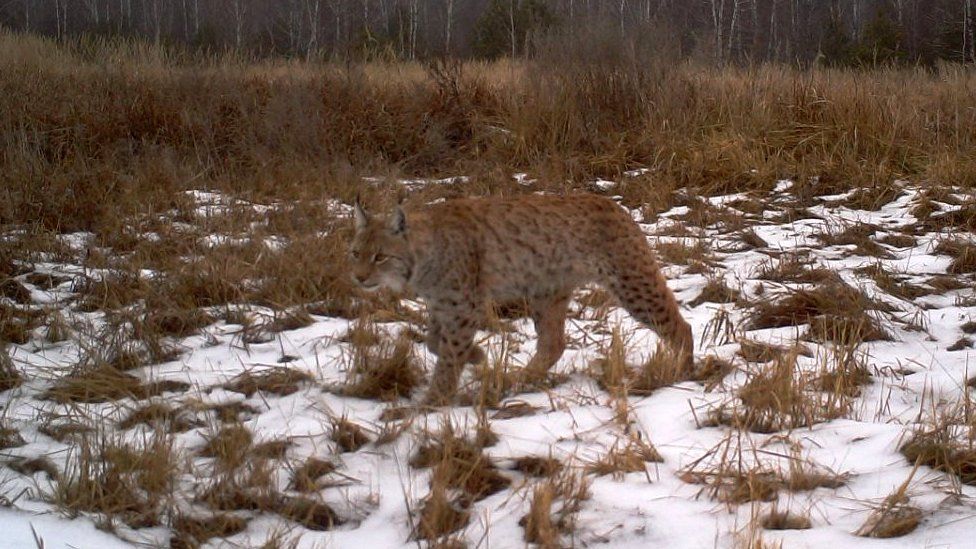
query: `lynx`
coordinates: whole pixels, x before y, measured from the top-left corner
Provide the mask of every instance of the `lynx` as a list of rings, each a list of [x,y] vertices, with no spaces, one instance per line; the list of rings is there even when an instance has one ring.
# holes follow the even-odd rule
[[[594,195],[576,194],[562,196],[533,195],[510,198],[476,198],[452,200],[405,212],[398,206],[388,218],[371,218],[357,200],[354,212],[355,232],[350,248],[350,265],[354,281],[367,292],[385,288],[398,292],[411,291],[426,301],[429,319],[426,346],[438,358],[425,404],[438,406],[452,400],[465,363],[478,363],[485,355],[472,341],[482,324],[487,303],[525,302],[538,334],[537,351],[523,371],[528,379],[544,378],[565,350],[564,322],[574,289],[595,282],[613,293],[632,316],[655,331],[675,351],[689,373],[693,362],[693,340],[691,326],[684,320],[647,241],[629,214],[609,199]]]

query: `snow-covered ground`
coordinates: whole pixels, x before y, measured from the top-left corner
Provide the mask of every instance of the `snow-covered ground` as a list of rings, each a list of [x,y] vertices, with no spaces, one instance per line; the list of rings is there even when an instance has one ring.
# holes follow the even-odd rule
[[[849,207],[850,194],[811,199],[806,215],[787,220],[783,215],[797,200],[788,181],[763,196],[708,197],[717,221],[698,228],[688,220],[705,205],[679,206],[642,225],[652,244],[706,245],[708,269],[668,263],[669,255],[661,253],[670,282],[698,339],[698,360],[711,356],[730,361],[735,367],[720,383],[681,382],[646,395],[632,395],[623,421],[616,402],[596,381],[594,362],[605,354],[615,330],[625,335],[629,362],[639,366],[654,352],[656,336],[618,309],[574,304],[567,328],[571,345],[555,369],[568,377],[547,391],[511,393],[486,414],[498,441],[484,450],[511,485],[472,504],[462,536],[469,546],[505,548],[526,546],[521,519],[529,510],[534,487],[543,480],[515,471],[513,461],[526,456],[552,457],[589,483],[589,492],[562,541],[564,545],[624,547],[743,547],[752,536],[786,547],[970,547],[976,519],[976,487],[960,484],[955,477],[909,462],[899,450],[915,426],[965,398],[971,349],[947,350],[964,335],[960,327],[976,313],[972,274],[958,274],[962,289],[934,291],[931,278],[946,274],[952,259],[934,250],[944,237],[971,239],[966,233],[939,234],[918,225],[911,239],[885,239],[919,222],[911,212],[922,200],[921,189],[905,184],[895,197],[871,211]],[[313,315],[313,324],[243,344],[240,325],[221,320],[178,342],[184,351],[175,360],[130,371],[141,380],[187,382],[186,391],[165,391],[149,398],[185,412],[193,427],[174,435],[174,454],[181,457],[174,478],[177,496],[170,507],[204,515],[208,509],[196,500],[216,479],[214,459],[198,455],[219,424],[209,406],[237,402],[252,408],[239,417],[258,443],[287,439],[289,445],[270,473],[281,492],[290,495],[293,470],[310,456],[332,461],[337,466],[310,495],[333,507],[342,523],[331,530],[311,530],[270,512],[234,511],[248,522],[242,531],[206,542],[208,546],[258,546],[269,539],[296,540],[299,547],[407,547],[430,482],[431,470],[409,465],[427,430],[436,431],[449,419],[460,430],[475,431],[479,413],[471,406],[457,406],[393,423],[380,416],[394,404],[343,396],[336,388],[346,382],[353,352],[346,336],[357,321]],[[893,340],[867,342],[858,347],[872,376],[841,417],[766,435],[706,421],[719,406],[738,406],[737,391],[767,365],[746,362],[737,352],[745,338],[787,346],[804,339],[806,325],[748,331],[750,303],[771,302],[804,285],[763,279],[762,271],[795,253],[804,253],[811,266],[834,270],[846,284],[891,307],[872,313]],[[0,462],[47,456],[65,479],[77,474],[78,437],[52,438],[50,426],[70,419],[130,442],[145,440],[152,429],[142,424],[123,429],[117,425],[138,406],[132,399],[95,403],[59,403],[39,398],[83,353],[82,337],[50,344],[39,327],[32,341],[6,349],[27,381],[0,395],[4,426],[18,431],[25,444],[0,450]],[[96,529],[103,518],[85,513],[70,518],[48,501],[58,482],[42,471],[26,474],[0,469],[0,492],[10,503],[0,511],[2,547],[34,547],[36,534],[46,547],[167,546],[171,531],[163,525],[136,529],[116,523],[113,535]],[[701,480],[722,467],[784,472],[797,465],[839,474],[841,484],[799,492],[783,487],[759,501],[727,502]],[[920,526],[904,536],[876,540],[853,535],[877,508],[906,482],[908,502],[922,511]],[[312,376],[289,395],[257,391],[249,396],[224,387],[235,375],[283,366]],[[654,445],[664,461],[647,463],[645,471],[599,476],[586,466],[637,437]],[[506,352],[513,370],[528,361],[536,341],[530,320],[513,320],[514,332],[479,334],[491,358]],[[837,233],[860,223],[870,223],[883,252],[871,254],[850,244],[826,244],[821,235]],[[372,441],[353,452],[341,452],[331,434],[337,417],[363,427]],[[809,517],[810,529],[763,531],[756,523],[773,508]],[[932,291],[909,300],[881,289],[866,268],[880,266],[904,283]],[[812,371],[830,361],[831,345],[802,340],[810,356],[798,357],[800,371]],[[708,285],[719,281],[742,294],[737,301],[691,305]],[[73,291],[70,281],[46,290],[26,282],[35,303],[59,304]],[[229,202],[217,194],[194,195],[205,215],[219,215]],[[377,325],[385,340],[417,327],[401,321]],[[50,262],[34,268],[67,277],[78,275],[78,267]],[[100,315],[64,310],[69,322],[81,319],[98,328]],[[959,194],[933,214],[950,212],[972,197]],[[418,343],[414,352],[429,372],[434,360]],[[746,222],[743,227],[722,221],[722,212]],[[601,181],[595,186],[612,195],[614,183]],[[498,414],[520,402],[522,414]],[[227,243],[229,236],[212,235],[211,244]],[[766,206],[762,211],[744,206],[750,201]],[[386,436],[399,425],[405,430],[396,437]],[[468,371],[469,393],[476,384]],[[255,306],[251,314],[271,313]]]

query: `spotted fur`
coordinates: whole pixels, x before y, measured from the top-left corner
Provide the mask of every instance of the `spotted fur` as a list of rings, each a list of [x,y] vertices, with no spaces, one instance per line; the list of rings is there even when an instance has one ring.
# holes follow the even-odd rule
[[[526,302],[538,335],[537,351],[525,370],[529,377],[544,377],[565,351],[564,321],[573,291],[584,284],[597,283],[616,295],[625,309],[639,321],[655,330],[679,355],[690,372],[693,359],[693,338],[690,326],[685,320],[644,236],[629,214],[608,198],[584,194],[560,196],[529,195],[512,198],[478,198],[451,200],[406,213],[398,207],[388,218],[372,218],[357,204],[355,212],[356,230],[350,249],[351,270],[356,283],[369,291],[385,287],[398,292],[410,290],[426,300],[429,314],[427,346],[438,358],[426,402],[439,405],[453,398],[464,364],[480,361],[484,354],[472,343],[477,330],[484,325],[485,303]]]

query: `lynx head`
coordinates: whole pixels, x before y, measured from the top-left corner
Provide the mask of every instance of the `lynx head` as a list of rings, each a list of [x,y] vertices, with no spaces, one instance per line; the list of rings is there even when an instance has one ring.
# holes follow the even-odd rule
[[[410,277],[412,263],[406,239],[407,233],[406,218],[402,209],[398,205],[388,218],[372,217],[363,209],[357,197],[354,209],[355,233],[349,249],[349,264],[353,280],[365,291],[375,291],[384,287],[397,292],[403,291]]]

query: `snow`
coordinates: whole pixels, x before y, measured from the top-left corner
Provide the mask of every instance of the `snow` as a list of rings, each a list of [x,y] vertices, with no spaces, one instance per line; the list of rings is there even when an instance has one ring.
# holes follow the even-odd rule
[[[616,308],[605,319],[585,310],[566,324],[570,348],[554,370],[569,378],[549,391],[509,395],[507,402],[524,402],[539,409],[530,416],[490,420],[499,442],[485,451],[500,466],[522,456],[553,456],[568,465],[580,467],[634,434],[653,444],[665,460],[619,478],[589,476],[591,496],[578,514],[574,537],[577,545],[689,547],[732,546],[756,514],[774,508],[810,514],[812,529],[763,532],[765,541],[787,547],[966,547],[971,543],[976,487],[955,484],[946,475],[908,462],[897,450],[914,424],[937,404],[961,399],[973,352],[945,350],[962,335],[958,326],[975,316],[970,287],[908,301],[889,295],[855,269],[878,263],[917,285],[947,270],[949,259],[934,252],[941,233],[918,234],[914,247],[886,247],[892,258],[858,257],[849,246],[825,246],[814,235],[858,223],[872,223],[892,232],[917,222],[910,212],[922,191],[905,183],[902,194],[874,212],[834,205],[851,194],[823,197],[809,211],[819,217],[774,225],[767,215],[752,216],[751,228],[776,252],[806,251],[815,265],[826,267],[861,289],[899,307],[900,312],[880,314],[897,341],[863,344],[874,377],[846,417],[779,434],[735,433],[728,427],[699,427],[700,420],[716,404],[735,401],[735,391],[755,368],[734,357],[739,344],[699,340],[696,354],[735,359],[737,371],[713,389],[685,381],[643,397],[629,396],[630,434],[614,419],[613,401],[588,374],[590,363],[604,352],[615,326],[628,336],[628,360],[637,365],[652,353],[657,337]],[[192,389],[153,398],[176,405],[244,402],[260,411],[244,422],[259,441],[289,438],[292,462],[311,456],[338,459],[341,484],[318,493],[348,522],[332,531],[310,531],[274,515],[253,516],[246,530],[211,546],[256,546],[286,526],[300,547],[411,547],[411,513],[428,492],[429,471],[407,465],[424,428],[437,429],[446,418],[471,431],[478,420],[472,407],[459,407],[417,417],[406,433],[388,445],[372,443],[359,452],[338,455],[329,437],[331,418],[344,417],[376,433],[384,427],[379,402],[344,397],[328,390],[346,380],[350,350],[340,339],[353,326],[349,320],[316,316],[310,326],[277,334],[267,342],[241,345],[239,327],[221,321],[179,342],[184,351],[178,359],[132,372],[144,379],[188,381]],[[120,537],[95,529],[93,516],[65,517],[46,499],[53,483],[41,472],[28,477],[4,470],[0,490],[15,502],[0,511],[5,547],[35,547],[32,526],[47,547],[129,547],[166,540],[164,529],[119,530]],[[8,352],[30,381],[0,396],[7,424],[18,429],[28,444],[4,451],[5,458],[48,455],[63,472],[72,456],[71,444],[57,441],[39,431],[39,418],[63,415],[66,407],[37,398],[55,376],[65,373],[81,352],[80,341],[44,344],[38,338],[25,345],[9,345]],[[684,482],[681,474],[701,460],[707,464],[724,444],[744,462],[784,470],[793,458],[848,476],[846,485],[803,492],[781,491],[776,502],[730,505],[712,499],[703,485]],[[773,299],[791,286],[757,279],[760,266],[772,260],[766,252],[738,248],[734,235],[718,226],[694,230],[691,237],[664,237],[689,209],[682,205],[641,226],[651,242],[709,243],[720,277],[750,298]],[[527,512],[534,480],[506,470],[513,487],[475,503],[463,537],[472,545],[524,547],[519,519]],[[906,536],[881,540],[852,535],[881,501],[909,478],[912,503],[924,511],[922,526]],[[279,365],[283,354],[295,358],[286,366],[311,374],[317,381],[286,397],[260,393],[247,397],[220,386],[238,374]],[[512,334],[479,333],[490,354],[499,352],[506,336],[514,366],[524,365],[536,347],[531,321],[517,320]],[[723,311],[738,327],[747,311],[736,304],[706,303],[682,310],[698,336]],[[263,214],[270,206],[245,203],[214,192],[192,191],[199,216],[221,215],[241,204]],[[682,304],[693,301],[709,279],[667,264],[671,287]],[[79,405],[75,412],[101,423],[123,418],[134,402]],[[750,332],[747,337],[785,345],[800,338],[803,326]],[[206,458],[192,457],[196,477],[179,480],[186,491],[206,484],[210,464]],[[71,289],[63,285],[47,291],[30,287],[38,303],[65,304]],[[791,202],[793,181],[780,181],[764,200],[770,207]],[[202,446],[206,426],[177,435],[178,446],[189,452]],[[209,246],[244,244],[241,235],[211,234],[202,239]],[[807,342],[816,356],[800,358],[803,368],[812,368],[830,352],[827,347]],[[464,182],[463,176],[436,180],[401,181],[408,188]],[[742,194],[707,198],[717,208],[731,208]],[[69,246],[84,248],[92,237],[82,233],[62,237]],[[78,274],[78,266],[42,264],[44,272]],[[409,327],[402,322],[382,325],[389,337]],[[904,325],[909,318],[920,319],[926,331],[911,331]],[[417,345],[429,374],[434,358]],[[284,490],[288,479],[286,465],[278,472]],[[531,181],[525,173],[514,175],[519,184]],[[348,206],[335,204],[335,212],[348,215]],[[614,182],[598,181],[596,187],[612,189]]]

